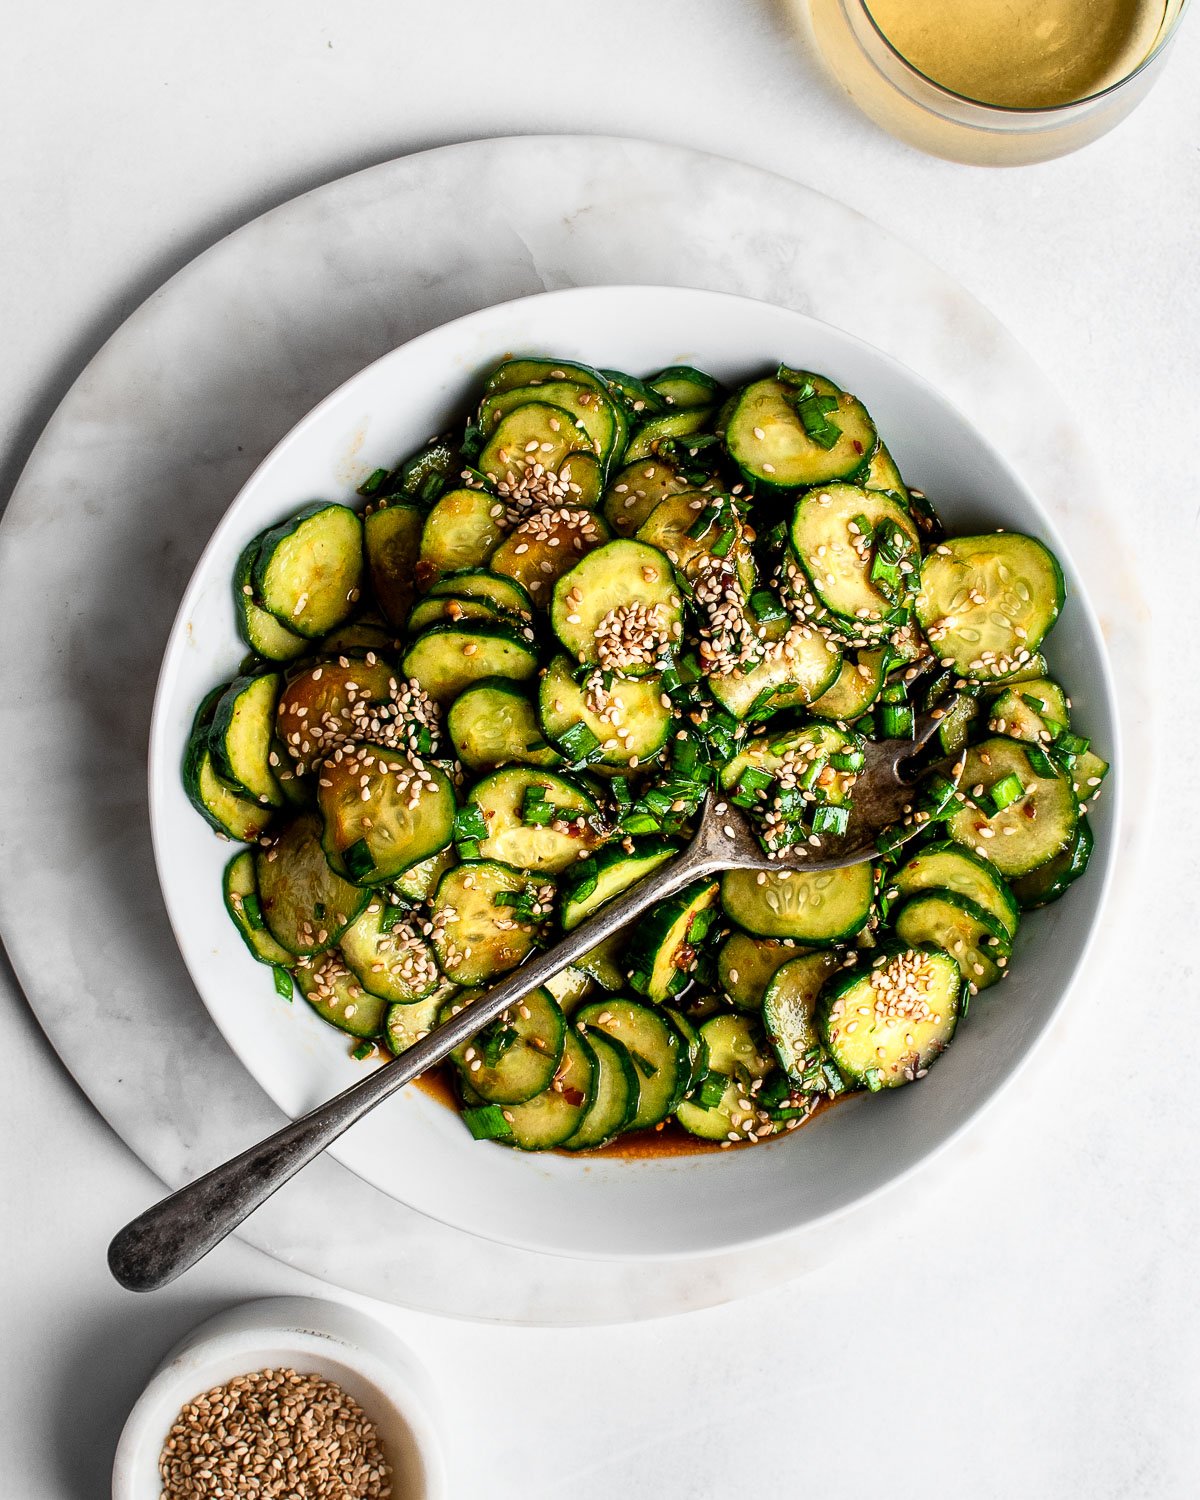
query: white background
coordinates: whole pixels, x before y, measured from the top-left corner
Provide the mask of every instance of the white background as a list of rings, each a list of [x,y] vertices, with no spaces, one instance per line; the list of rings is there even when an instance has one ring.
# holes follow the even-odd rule
[[[898,1206],[894,1233],[779,1291],[665,1323],[575,1332],[480,1327],[379,1309],[430,1366],[448,1409],[456,1494],[644,1500],[774,1493],[853,1497],[881,1487],[897,1497],[1180,1497],[1197,1493],[1200,1327],[1194,1272],[1200,1239],[1195,1068],[1195,811],[1196,674],[1187,652],[1196,627],[1197,431],[1200,420],[1200,23],[1186,24],[1166,77],[1132,120],[1076,158],[994,173],[924,158],[879,134],[830,85],[782,0],[609,0],[604,4],[271,0],[40,2],[5,14],[0,63],[0,499],[7,495],[39,430],[80,368],[127,313],[200,249],[262,210],[342,173],[424,147],[480,135],[577,130],[636,135],[704,148],[792,175],[849,203],[916,245],[994,309],[1059,385],[1090,434],[1115,496],[1141,531],[1161,538],[1161,573],[1148,580],[1159,640],[1177,652],[1164,715],[1178,796],[1155,807],[1155,850],[1142,897],[1109,916],[1122,927],[1121,956],[1100,992],[1076,997],[1050,1062],[1038,1060],[981,1126],[938,1191],[937,1219]],[[160,1190],[65,1076],[4,970],[0,975],[0,1237],[0,1495],[29,1500],[77,1500],[102,1494],[123,1414],[166,1346],[204,1314],[248,1294],[323,1289],[235,1241],[167,1293],[139,1300],[110,1283],[102,1254],[110,1234]]]

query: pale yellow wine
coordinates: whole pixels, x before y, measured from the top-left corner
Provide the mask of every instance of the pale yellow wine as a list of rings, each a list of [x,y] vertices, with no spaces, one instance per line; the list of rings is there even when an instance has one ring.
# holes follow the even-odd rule
[[[1051,107],[1068,104],[1093,94],[1123,78],[1149,54],[1161,31],[1168,0],[866,0],[866,8],[895,49],[923,74],[944,87],[981,103],[1021,108]]]

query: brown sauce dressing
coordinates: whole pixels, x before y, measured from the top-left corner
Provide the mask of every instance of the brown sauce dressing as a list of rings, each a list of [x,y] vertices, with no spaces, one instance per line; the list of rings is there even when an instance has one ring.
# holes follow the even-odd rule
[[[706,1141],[687,1132],[672,1119],[659,1127],[622,1136],[606,1145],[583,1153],[565,1152],[554,1153],[585,1161],[602,1157],[642,1160],[710,1153],[724,1149],[719,1143]],[[449,1068],[441,1067],[414,1079],[414,1085],[429,1097],[458,1114],[458,1102]],[[804,1123],[808,1124],[836,1103],[837,1099],[824,1099]],[[750,1143],[742,1142],[738,1147],[730,1146],[729,1150],[739,1149]]]

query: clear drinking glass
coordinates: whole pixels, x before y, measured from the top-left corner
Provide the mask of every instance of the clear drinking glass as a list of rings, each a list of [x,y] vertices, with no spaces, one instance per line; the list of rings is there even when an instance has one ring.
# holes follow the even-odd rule
[[[1116,125],[1141,101],[1161,72],[1168,48],[1190,0],[1146,0],[1152,18],[1141,17],[1147,50],[1127,60],[1127,69],[1097,89],[1067,102],[1031,106],[988,103],[937,82],[903,56],[873,14],[871,0],[809,0],[814,34],[826,63],[860,109],[890,134],[932,154],[967,163],[998,166],[1028,164],[1064,155],[1098,138]],[[876,0],[876,12],[883,14],[881,0]],[[977,0],[960,0],[967,7]]]

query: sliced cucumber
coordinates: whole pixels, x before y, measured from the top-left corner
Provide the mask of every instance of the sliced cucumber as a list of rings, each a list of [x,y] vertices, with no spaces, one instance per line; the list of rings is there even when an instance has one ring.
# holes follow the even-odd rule
[[[221,780],[214,768],[210,746],[210,730],[215,709],[225,690],[224,685],[209,693],[198,708],[185,751],[183,770],[183,782],[186,793],[193,806],[219,834],[237,841],[250,842],[260,839],[271,823],[274,810],[237,793]]]
[[[403,872],[394,883],[395,890],[404,899],[414,902],[424,902],[435,889],[442,875],[457,863],[458,858],[454,848],[448,847]]]
[[[486,380],[485,390],[488,395],[520,387],[537,386],[552,382],[570,381],[574,384],[603,392],[607,390],[607,383],[601,372],[589,366],[576,362],[537,357],[518,357],[505,360],[496,367]]]
[[[283,827],[271,847],[255,852],[255,873],[263,917],[272,936],[289,952],[302,956],[314,955],[337,942],[345,928],[355,919],[369,898],[369,892],[347,882],[331,869],[321,846],[321,822],[315,814],[302,811]]]
[[[627,422],[634,426],[654,416],[665,414],[668,408],[667,404],[661,396],[644,381],[621,371],[606,369],[599,372],[605,380],[611,394],[623,405]]]
[[[803,496],[795,507],[790,532],[791,546],[811,584],[812,590],[824,607],[857,630],[884,628],[897,606],[916,583],[920,558],[918,532],[907,511],[893,496],[849,484],[828,484]],[[892,589],[877,577],[877,547],[871,540],[882,529],[900,537],[910,552],[897,564],[898,586]]]
[[[516,625],[517,621],[486,600],[447,595],[431,596],[421,599],[412,610],[407,625],[407,633],[413,638],[432,625],[447,623],[456,625],[466,621],[482,620]]]
[[[470,770],[487,772],[511,763],[549,767],[560,765],[563,759],[547,740],[534,707],[513,683],[504,679],[488,679],[470,688],[455,700],[447,716],[447,727],[459,759]]]
[[[731,870],[722,877],[721,899],[728,918],[748,932],[759,937],[791,938],[815,946],[827,946],[855,934],[866,925],[873,904],[874,882],[870,865],[862,863],[844,868],[819,872],[760,872]]]
[[[609,844],[568,870],[561,884],[561,923],[564,931],[570,931],[607,902],[629,888],[679,852],[677,846],[656,838],[633,840],[633,851],[628,853],[623,844]]]
[[[839,957],[826,953],[817,953],[794,958],[779,968],[768,984],[762,1000],[762,1014],[768,1037],[781,1066],[798,1088],[808,1092],[841,1092],[844,1085],[822,1046],[814,1019],[818,998],[823,987],[842,967]]]
[[[1099,796],[1102,784],[1110,769],[1109,763],[1089,749],[1075,758],[1067,774],[1077,798],[1080,798],[1081,812]]]
[[[576,965],[604,990],[610,993],[614,993],[624,988],[627,970],[624,957],[626,938],[625,932],[617,932],[607,938],[576,961]]]
[[[365,656],[347,656],[321,660],[291,674],[279,697],[275,715],[278,733],[299,774],[304,774],[350,739],[371,733],[370,720],[377,716],[372,710],[393,703],[393,692],[399,688],[394,670],[373,652]]]
[[[725,790],[735,789],[748,769],[776,778],[783,774],[802,781],[809,767],[825,767],[829,773],[820,780],[821,795],[831,805],[842,805],[850,800],[855,777],[855,772],[838,769],[830,763],[830,756],[851,754],[862,749],[863,739],[854,732],[840,729],[831,724],[812,724],[785,734],[761,733],[743,744],[743,748],[722,767],[719,779]]]
[[[1078,805],[1070,784],[1037,749],[1017,740],[996,736],[969,750],[960,783],[961,793],[967,800],[945,825],[951,839],[990,860],[1005,878],[1026,875],[1047,862],[1072,843],[1078,820]],[[1009,775],[1018,778],[1022,793],[996,813],[983,804],[993,787]],[[1030,754],[1040,757],[1040,771],[1031,764]]]
[[[490,489],[456,488],[442,496],[425,517],[421,534],[418,576],[425,587],[448,574],[483,567],[504,538],[505,506]]]
[[[561,407],[538,402],[528,402],[507,413],[494,428],[478,459],[478,467],[503,495],[513,490],[533,493],[548,504],[567,497],[565,483],[558,489],[558,471],[571,454],[582,451],[597,452],[582,424]]]
[[[549,1150],[563,1145],[573,1138],[587,1116],[596,1095],[597,1081],[593,1050],[587,1036],[572,1028],[566,1032],[560,1064],[550,1086],[527,1102],[503,1107],[503,1117],[509,1128],[509,1135],[497,1137],[503,1144],[527,1151]]]
[[[1073,840],[1069,846],[1043,865],[1028,874],[1014,880],[1012,890],[1022,911],[1032,910],[1052,903],[1060,898],[1066,891],[1086,870],[1093,847],[1093,838],[1087,818],[1080,816]]]
[[[595,1093],[591,1104],[573,1133],[561,1143],[564,1149],[575,1151],[595,1148],[606,1144],[627,1129],[637,1110],[639,1097],[638,1075],[625,1047],[615,1038],[596,1028],[585,1033],[592,1050],[595,1073]]]
[[[272,937],[266,926],[260,902],[253,855],[250,850],[242,850],[226,866],[223,882],[223,892],[226,908],[255,959],[270,966],[290,968],[295,963],[295,956]]]
[[[542,380],[535,386],[514,387],[486,396],[480,408],[480,424],[486,434],[495,431],[505,416],[523,406],[540,403],[565,411],[586,434],[593,452],[604,464],[625,445],[626,427],[623,411],[604,388],[580,384],[569,379],[564,381]]]
[[[829,688],[810,704],[810,712],[821,717],[848,723],[858,718],[872,706],[882,691],[890,657],[887,649],[858,650],[843,658],[837,675]]]
[[[570,1017],[592,993],[596,986],[590,975],[572,965],[568,965],[546,981],[545,986],[562,1008],[565,1014]]]
[[[817,1022],[821,1040],[840,1072],[849,1080],[873,1091],[905,1085],[922,1077],[952,1039],[959,1017],[964,988],[957,962],[943,950],[927,947],[881,953],[870,970],[853,972],[823,989],[817,1010]]]
[[[324,952],[312,965],[296,967],[294,977],[303,997],[321,1017],[348,1034],[361,1038],[375,1038],[383,1033],[388,1007],[387,1001],[368,993],[336,951]]]
[[[433,438],[421,449],[397,468],[382,485],[389,498],[396,497],[424,505],[431,503],[450,483],[452,475],[461,470],[463,462],[462,454],[453,435],[447,434]]]
[[[403,660],[402,669],[405,675],[416,682],[436,701],[443,704],[451,702],[475,683],[490,677],[501,677],[519,681],[527,680],[536,674],[538,666],[536,651],[519,629],[500,623],[473,622],[468,625],[443,624],[431,627],[411,645]]]
[[[943,842],[922,847],[896,874],[891,881],[899,895],[906,897],[931,889],[951,891],[966,898],[989,914],[998,922],[1009,939],[1015,936],[1019,918],[1017,902],[1006,880],[990,861],[953,842]]]
[[[677,648],[682,632],[682,606],[670,565],[661,552],[645,544],[628,540],[614,541],[593,551],[560,579],[555,586],[551,611],[552,628],[570,656],[583,664],[598,665],[629,677],[645,676],[659,669]]]
[[[585,555],[610,540],[609,528],[598,514],[579,506],[562,506],[539,511],[518,526],[491,555],[490,566],[497,574],[510,577],[522,586],[536,605],[547,606],[556,581]]]
[[[423,517],[419,507],[401,502],[383,503],[365,514],[363,522],[363,541],[371,590],[386,619],[395,627],[402,626],[411,608],[417,584]]]
[[[781,638],[765,646],[761,660],[739,671],[705,678],[713,697],[737,719],[766,718],[785,709],[813,703],[829,690],[839,673],[841,654],[821,633],[805,624],[794,624]]]
[[[672,1006],[663,1006],[663,1012],[679,1032],[683,1039],[688,1052],[690,1072],[686,1088],[688,1095],[694,1090],[708,1071],[708,1050],[707,1045],[696,1026],[678,1009]]]
[[[657,459],[628,463],[613,479],[603,501],[603,514],[617,536],[632,536],[660,502],[668,496],[690,489],[689,483],[666,460]]]
[[[925,890],[908,899],[894,916],[894,928],[898,938],[909,947],[931,944],[950,954],[957,962],[962,976],[974,994],[999,982],[1012,951],[1008,931],[999,920],[967,898],[951,891]]]
[[[502,1104],[524,1103],[550,1086],[563,1055],[566,1023],[562,1010],[547,990],[539,987],[451,1054],[465,1081],[484,1101]],[[471,1002],[466,995],[448,1001],[442,1019],[457,1013]]]
[[[805,952],[792,941],[756,938],[740,931],[732,931],[723,941],[717,955],[717,976],[722,989],[729,1000],[737,1009],[758,1013],[769,982],[778,970]]]
[[[631,1058],[638,1077],[639,1093],[637,1108],[627,1128],[631,1130],[645,1129],[657,1125],[669,1115],[679,1102],[690,1080],[690,1058],[686,1044],[673,1024],[660,1012],[634,1001],[612,997],[583,1006],[575,1015],[575,1024],[587,1032],[600,1031],[622,1043]]]
[[[636,678],[607,679],[599,668],[578,682],[572,674],[570,658],[560,653],[552,660],[542,676],[538,697],[541,725],[547,738],[568,754],[571,732],[581,723],[594,736],[599,751],[598,764],[619,767],[637,767],[651,762],[667,742],[675,717],[658,675]]]
[[[398,629],[387,624],[381,616],[367,612],[352,617],[322,640],[322,648],[330,657],[342,654],[362,655],[368,652],[391,655],[398,652],[400,644]]]
[[[308,641],[282,624],[254,598],[253,565],[258,552],[261,538],[256,536],[240,554],[234,575],[234,595],[239,631],[243,639],[257,655],[269,660],[284,662],[303,654],[309,647]]]
[[[1027,664],[1056,620],[1064,602],[1064,581],[1056,558],[1039,540],[1012,531],[978,536],[949,538],[925,556],[916,606],[917,619],[938,656],[968,679],[984,681],[1007,676]]]
[[[456,806],[453,784],[439,766],[412,761],[405,753],[368,741],[340,748],[322,767],[318,790],[318,806],[324,824],[323,841],[325,852],[335,870],[362,885],[379,885],[393,880],[405,870],[429,858],[451,843]]]
[[[471,860],[454,867],[441,878],[432,905],[432,942],[443,972],[455,983],[464,986],[478,985],[517,966],[536,945],[540,923],[547,914],[552,888],[545,888],[522,872],[494,861]]]
[[[733,570],[746,596],[753,591],[756,576],[754,560],[744,523],[731,506],[699,491],[686,491],[669,497],[659,503],[637,530],[636,538],[662,551],[681,575],[693,580],[699,579],[721,559],[725,559],[724,568]]]
[[[481,856],[531,872],[557,874],[572,865],[598,842],[590,821],[598,811],[594,798],[575,782],[549,771],[524,766],[501,769],[482,779],[470,792],[468,802],[478,807],[488,832],[478,840]]]
[[[768,487],[785,488],[824,484],[847,477],[861,469],[873,453],[877,443],[876,429],[862,404],[822,376],[797,371],[786,383],[778,379],[764,379],[742,388],[727,419],[725,438],[729,453],[745,474]],[[820,440],[810,434],[809,428],[820,435]]]
[[[370,901],[353,923],[342,933],[339,944],[343,959],[366,990],[390,1002],[408,1004],[422,1000],[437,989],[442,979],[432,949],[420,932],[418,922],[402,908],[389,904],[378,896]]]
[[[907,507],[911,507],[912,498],[890,453],[884,443],[880,441],[868,465],[865,476],[862,481],[866,488],[888,492],[894,495]]]
[[[652,418],[641,426],[626,448],[624,456],[627,464],[656,458],[660,444],[710,430],[715,408],[701,407]]]
[[[445,999],[445,990],[441,989],[423,1000],[412,1004],[392,1004],[387,1009],[384,1026],[384,1039],[391,1054],[398,1056],[427,1035],[437,1023],[438,1014]]]
[[[689,365],[673,365],[662,370],[647,382],[650,389],[662,398],[666,404],[677,409],[713,408],[720,404],[722,397],[720,385],[715,379]]]
[[[344,506],[317,502],[297,512],[293,517],[263,535],[253,565],[253,587],[260,604],[296,635],[312,638],[322,637],[353,613],[360,594],[364,566],[362,524],[358,515]]]
[[[685,988],[696,965],[698,950],[716,917],[720,886],[717,880],[698,882],[660,903],[638,921],[630,937],[627,955],[630,971],[629,982],[636,991],[659,1004]]]
[[[533,604],[525,590],[511,578],[502,577],[485,570],[468,570],[447,576],[430,586],[428,593],[432,596],[448,596],[486,600],[508,615],[515,616],[527,622],[534,618]]]
[[[774,1133],[774,1126],[756,1106],[754,1085],[770,1075],[776,1069],[758,1021],[750,1016],[724,1014],[712,1017],[701,1025],[700,1032],[708,1051],[709,1077],[726,1080],[718,1102],[707,1107],[695,1100],[682,1101],[675,1112],[679,1121],[691,1134],[710,1141],[744,1141],[756,1138],[759,1132]]]

